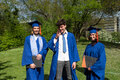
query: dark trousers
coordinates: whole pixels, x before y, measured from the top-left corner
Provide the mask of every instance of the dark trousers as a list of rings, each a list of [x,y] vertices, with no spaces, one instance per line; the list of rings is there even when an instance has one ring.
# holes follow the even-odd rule
[[[61,80],[62,76],[63,68],[65,67],[67,78],[68,80],[72,80],[71,71],[70,66],[70,62],[68,61],[58,61],[57,64],[57,69],[56,76],[56,80]]]

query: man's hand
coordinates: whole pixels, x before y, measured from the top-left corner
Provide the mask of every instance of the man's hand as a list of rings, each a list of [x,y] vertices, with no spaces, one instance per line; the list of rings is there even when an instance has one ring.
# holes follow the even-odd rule
[[[89,66],[88,70],[91,71],[91,68]]]
[[[76,67],[76,62],[73,62],[72,67],[74,70]]]
[[[55,39],[57,39],[61,34],[60,30],[58,29]]]
[[[32,64],[30,64],[30,68],[34,69],[36,66],[34,63]]]
[[[36,58],[38,60],[42,59],[42,55],[40,54],[38,54]]]

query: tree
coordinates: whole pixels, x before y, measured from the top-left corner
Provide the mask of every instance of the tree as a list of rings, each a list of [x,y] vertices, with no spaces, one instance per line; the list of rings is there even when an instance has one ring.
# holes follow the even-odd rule
[[[109,15],[113,15],[117,13],[119,10],[120,12],[120,0],[100,0],[102,6],[102,10],[105,14]]]
[[[1,11],[0,16],[0,51],[10,49],[10,48],[17,47],[23,45],[25,36],[26,36],[25,31],[26,33],[25,29],[26,28],[21,25],[23,24],[20,24],[18,19],[19,15],[18,12],[19,14],[19,10],[16,6],[16,4],[14,0],[1,0],[0,3],[0,13]]]
[[[119,7],[120,9],[119,5],[120,7],[120,1],[118,0],[23,0],[24,3],[30,11],[31,11],[35,14],[38,14],[39,18],[41,17],[44,20],[49,22],[53,24],[55,24],[56,21],[61,18],[65,18],[67,20],[68,30],[69,30],[74,33],[74,34],[76,38],[78,42],[81,36],[89,26],[94,26],[98,24],[101,20],[105,14],[110,15],[111,15],[112,12],[113,14],[120,10]]]
[[[23,0],[23,2],[27,7],[29,10],[36,14],[37,14],[42,17],[47,21],[51,21],[52,22],[56,21],[56,19],[60,18],[62,15],[64,11],[63,10],[62,5],[60,1],[61,0]]]
[[[65,13],[64,17],[71,21],[72,24],[73,22],[72,28],[73,26],[73,31],[72,31],[75,35],[77,41],[79,41],[80,38],[82,34],[86,29],[87,27],[93,24],[93,21],[90,20],[94,20],[93,18],[93,14],[97,14],[101,8],[101,5],[98,1],[94,0],[72,0],[72,3],[71,0],[64,0],[65,9],[66,13]],[[95,22],[96,24],[96,21]]]

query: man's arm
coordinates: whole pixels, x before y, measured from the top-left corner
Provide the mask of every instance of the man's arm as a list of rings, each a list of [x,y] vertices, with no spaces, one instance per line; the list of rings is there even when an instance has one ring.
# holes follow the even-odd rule
[[[54,41],[56,34],[53,34],[52,38],[51,39],[48,43],[48,47],[54,52],[55,52],[55,46]]]

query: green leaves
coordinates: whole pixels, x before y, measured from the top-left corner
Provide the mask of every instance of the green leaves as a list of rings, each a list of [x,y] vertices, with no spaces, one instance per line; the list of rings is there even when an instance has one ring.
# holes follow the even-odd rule
[[[27,33],[31,33],[27,30],[26,31],[27,25],[25,27],[25,23],[24,26],[22,23],[21,25],[18,19],[19,15],[18,12],[19,14],[19,9],[14,5],[17,3],[9,1],[5,0],[6,1],[1,1],[0,6],[0,13],[1,11],[0,16],[0,51],[6,50],[12,48],[20,46],[24,44],[24,41],[25,37],[29,34]]]
[[[101,0],[102,9],[104,13],[108,15],[112,15],[116,14],[116,12],[120,11],[120,0]]]

